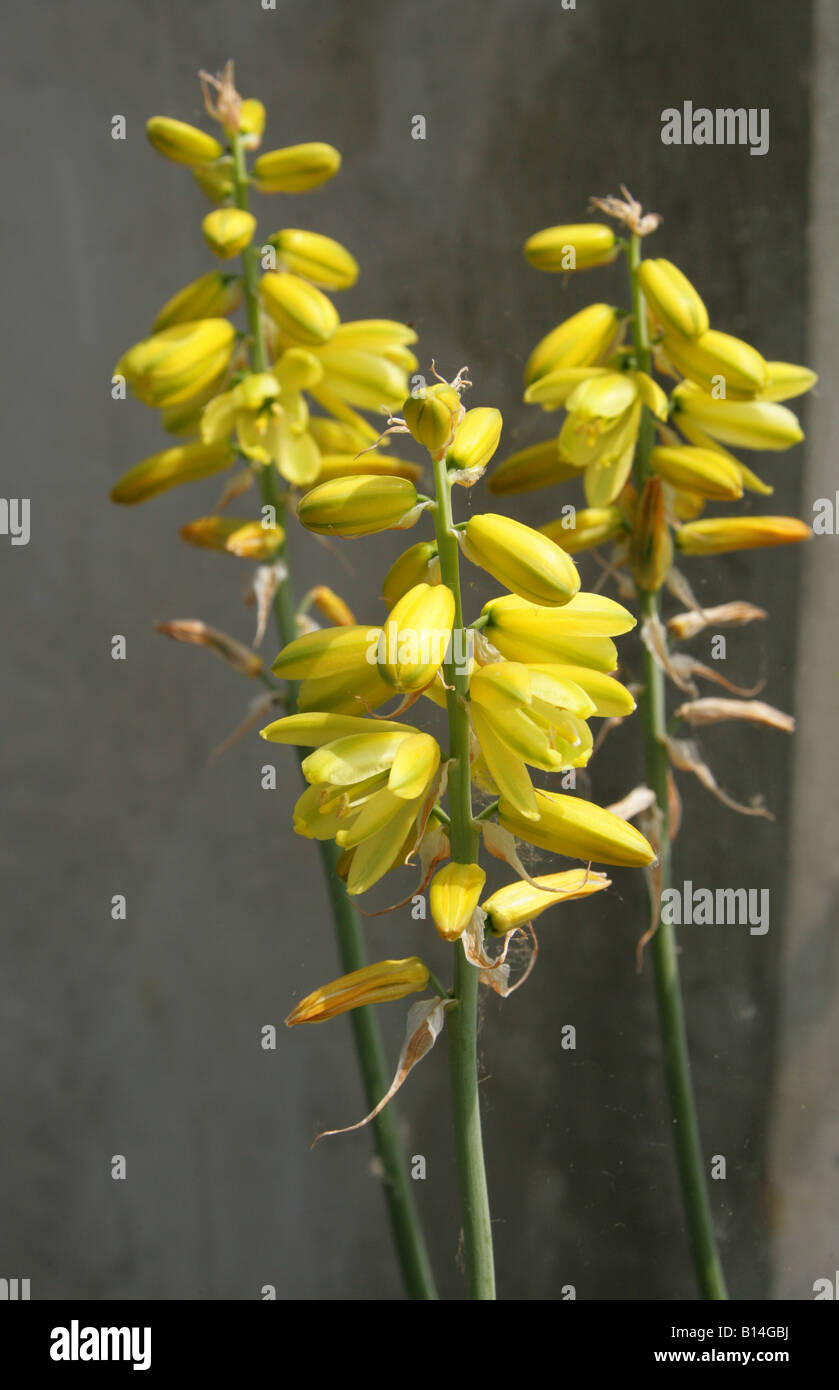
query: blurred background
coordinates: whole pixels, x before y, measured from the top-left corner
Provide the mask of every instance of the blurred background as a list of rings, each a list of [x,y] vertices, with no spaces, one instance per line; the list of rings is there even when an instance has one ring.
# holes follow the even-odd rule
[[[215,503],[217,480],[121,511],[107,501],[113,480],[163,444],[152,411],[110,398],[112,366],[174,291],[211,267],[198,225],[208,206],[188,175],[148,147],[143,123],[153,113],[204,123],[196,72],[235,59],[239,89],[268,106],[265,147],[325,139],[343,150],[341,175],[311,196],[260,200],[260,233],[297,224],[339,237],[362,262],[360,284],[337,300],[343,317],[397,317],[416,325],[421,361],[451,375],[468,362],[474,403],[502,408],[503,454],[549,436],[555,419],[521,403],[521,368],[531,348],[555,323],[594,298],[624,302],[620,265],[566,280],[530,270],[520,251],[526,236],[551,223],[585,220],[589,198],[624,184],[663,220],[652,254],[674,258],[701,290],[715,324],[752,341],[769,357],[809,363],[821,373],[821,390],[800,404],[808,441],[789,454],[753,458],[777,489],[769,510],[811,516],[814,498],[834,495],[839,286],[836,264],[839,14],[828,0],[647,0],[632,7],[614,0],[426,0],[425,4],[204,0],[8,3],[1,89],[5,146],[4,492],[31,498],[31,543],[13,548],[2,538],[3,881],[0,1190],[0,1276],[30,1278],[32,1298],[256,1299],[271,1284],[280,1298],[382,1299],[402,1296],[367,1131],[309,1146],[317,1129],[354,1122],[364,1110],[347,1020],[288,1034],[281,1026],[292,1000],[338,972],[314,848],[290,832],[297,773],[291,754],[248,735],[210,766],[209,753],[245,717],[253,690],[220,663],[155,635],[155,620],[199,617],[249,642],[254,613],[243,605],[250,566],[182,546],[176,528]],[[684,564],[701,601],[757,601],[771,620],[730,634],[726,674],[799,718],[797,735],[719,727],[700,740],[721,784],[741,801],[762,791],[775,821],[737,818],[682,775],[685,816],[676,848],[676,881],[770,890],[770,929],[685,927],[681,957],[704,1151],[728,1161],[710,1193],[733,1297],[805,1299],[839,1267],[839,1124],[837,1120],[836,537],[801,548]],[[647,914],[642,876],[616,869],[612,891],[542,920],[538,969],[510,1001],[486,1000],[479,1046],[500,1296],[534,1298],[667,1299],[694,1297],[664,1093],[649,962],[636,974],[634,948]],[[414,1185],[444,1297],[463,1297],[444,1041],[410,1079],[397,1102],[407,1155],[424,1154],[428,1176]],[[380,578],[406,542],[399,534],[325,547],[296,529],[290,537],[299,592],[320,581],[344,593],[361,621],[381,619]],[[663,146],[661,112],[683,104],[769,108],[770,148]],[[371,955],[422,953],[445,971],[446,949],[406,908],[368,924]],[[591,768],[593,796],[607,805],[642,780],[636,741],[628,728],[611,735]],[[560,511],[556,493],[511,499],[519,518],[538,525]],[[395,1065],[405,1007],[378,1011]],[[277,763],[278,790],[260,789],[264,763]],[[111,896],[126,895],[127,920],[111,920]],[[462,495],[465,509],[486,506],[483,486]],[[127,660],[110,659],[112,635],[126,636]],[[264,1025],[278,1027],[276,1051],[260,1048]],[[112,1155],[126,1156],[126,1181],[111,1179]],[[576,1027],[576,1051],[560,1048],[563,1025]],[[466,593],[472,617],[492,588]],[[126,117],[127,139],[110,138],[115,114]],[[426,117],[426,140],[410,138],[414,115]]]

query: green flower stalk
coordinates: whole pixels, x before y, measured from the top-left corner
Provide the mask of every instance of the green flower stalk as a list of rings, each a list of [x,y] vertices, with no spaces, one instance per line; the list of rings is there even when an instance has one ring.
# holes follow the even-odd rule
[[[658,867],[650,879],[653,924],[642,940],[649,939],[678,1164],[697,1281],[703,1298],[728,1297],[714,1234],[692,1087],[674,929],[661,915],[661,899],[670,887],[671,843],[677,832],[679,803],[673,770],[689,771],[729,807],[749,815],[765,814],[759,804],[740,805],[721,789],[693,740],[674,737],[667,711],[666,681],[696,698],[696,679],[712,679],[738,696],[749,696],[689,654],[672,650],[672,645],[706,629],[765,618],[763,610],[736,601],[705,610],[673,560],[808,540],[811,529],[797,518],[762,515],[702,516],[707,507],[741,501],[746,493],[768,496],[773,489],[727,448],[785,450],[803,438],[796,415],[781,402],[809,391],[817,379],[805,366],[767,361],[752,345],[711,327],[705,303],[683,272],[669,260],[642,258],[644,241],[660,224],[624,190],[621,198],[593,199],[593,206],[622,225],[624,238],[598,223],[548,228],[528,240],[524,253],[537,270],[567,271],[605,264],[623,252],[629,275],[629,309],[624,312],[602,304],[591,305],[551,331],[534,350],[525,369],[525,401],[566,413],[556,436],[502,462],[489,489],[503,495],[581,478],[588,507],[577,512],[571,508],[541,530],[575,555],[610,544],[605,574],[618,580],[621,594],[633,590],[641,620],[644,676],[640,704],[648,788],[655,800],[646,828],[658,852]],[[791,731],[791,719],[753,699],[710,698],[684,700],[671,718],[690,727],[734,718]],[[661,620],[661,595],[666,589],[688,609]],[[669,395],[655,377],[656,373],[669,384]]]

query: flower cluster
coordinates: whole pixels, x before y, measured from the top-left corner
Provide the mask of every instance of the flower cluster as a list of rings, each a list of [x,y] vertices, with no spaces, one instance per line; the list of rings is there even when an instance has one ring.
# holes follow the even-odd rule
[[[593,750],[590,719],[632,713],[634,698],[613,675],[618,659],[613,639],[636,625],[629,610],[608,597],[582,592],[575,564],[554,540],[499,513],[476,514],[459,523],[452,518],[452,490],[474,484],[498,448],[502,418],[494,408],[463,409],[463,373],[452,383],[441,381],[408,397],[389,430],[409,433],[429,451],[436,494],[424,497],[409,480],[370,474],[326,481],[305,494],[297,511],[304,526],[321,535],[364,536],[433,519],[435,538],[413,544],[391,567],[382,586],[389,612],[381,626],[344,625],[304,633],[281,650],[271,670],[285,679],[298,682],[298,713],[276,720],[261,731],[265,740],[313,749],[301,763],[307,785],[294,810],[294,829],[304,837],[334,840],[342,851],[340,869],[351,895],[364,894],[393,870],[418,859],[434,925],[444,941],[460,942],[487,984],[507,993],[505,958],[487,955],[486,936],[508,937],[554,903],[592,894],[610,882],[590,864],[643,866],[656,857],[645,837],[622,817],[578,796],[533,784],[532,769],[555,776],[587,765]],[[415,960],[379,963],[316,992],[294,1010],[288,1022],[315,1021],[382,996],[382,980],[402,994],[424,985]],[[461,612],[459,558],[478,566],[509,592],[490,600],[468,628]],[[533,879],[523,868],[515,840],[585,862],[587,867]],[[481,835],[487,850],[514,866],[520,877],[482,902],[486,875],[479,861]],[[398,718],[423,699],[447,711],[445,743]],[[393,719],[373,712],[397,697]],[[488,804],[473,816],[472,793]]]
[[[180,442],[138,463],[112,488],[112,500],[125,505],[144,501],[172,487],[220,473],[241,460],[245,466],[232,479],[215,513],[184,526],[181,535],[190,543],[261,560],[275,559],[282,551],[285,533],[276,516],[261,522],[219,517],[218,510],[243,493],[266,466],[276,473],[278,485],[306,490],[316,482],[358,472],[356,458],[379,434],[359,411],[388,412],[403,399],[416,361],[410,347],[417,335],[406,325],[385,319],[342,322],[329,294],[353,286],[360,272],[354,256],[340,243],[317,232],[286,227],[258,241],[256,219],[247,206],[249,193],[298,195],[316,188],[337,173],[342,157],[331,144],[309,143],[260,153],[248,172],[246,156],[260,146],[266,115],[262,102],[239,97],[230,65],[218,79],[203,75],[208,112],[221,125],[224,142],[193,126],[168,117],[153,117],[147,124],[148,139],[162,155],[188,168],[215,208],[202,221],[203,240],[221,264],[176,293],[155,316],[150,336],[126,350],[115,368],[115,381],[124,382],[142,402],[158,410],[163,428]],[[365,473],[414,478],[417,468],[379,448],[365,456]],[[230,320],[245,300],[247,330],[238,331]],[[240,256],[239,272],[228,264]]]

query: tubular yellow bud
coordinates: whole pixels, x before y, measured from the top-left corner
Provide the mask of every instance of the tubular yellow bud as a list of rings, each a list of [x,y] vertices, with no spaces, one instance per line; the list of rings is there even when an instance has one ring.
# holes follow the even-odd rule
[[[221,317],[236,310],[241,300],[241,285],[238,279],[218,271],[212,271],[186,286],[175,295],[161,308],[153,323],[153,331],[157,333],[174,325],[207,318]]]
[[[243,249],[250,244],[256,225],[256,218],[249,212],[236,208],[219,208],[207,214],[202,221],[202,232],[208,245],[215,255],[222,259],[230,259],[240,254]]]
[[[655,319],[666,332],[674,332],[688,338],[695,338],[709,331],[709,320],[707,310],[700,296],[686,276],[670,261],[663,259],[643,259],[639,268],[638,277],[647,303]]]
[[[356,626],[355,618],[351,610],[344,600],[330,588],[324,585],[319,585],[310,591],[309,599],[322,615],[330,622],[338,626]]]
[[[383,582],[382,596],[389,609],[393,608],[398,601],[411,589],[420,584],[435,585],[440,584],[440,565],[436,543],[431,542],[419,542],[402,553],[389,569]]]
[[[416,462],[403,459],[393,455],[374,451],[365,453],[360,458],[357,452],[342,454],[325,454],[321,456],[321,467],[318,476],[319,482],[356,475],[363,471],[364,475],[391,476],[404,478],[416,483],[422,475],[422,466]]]
[[[267,272],[260,281],[260,294],[266,310],[282,331],[296,343],[306,346],[315,346],[325,343],[332,337],[339,322],[339,316],[332,303],[320,290],[289,272]]]
[[[578,666],[553,663],[536,663],[529,666],[530,671],[542,671],[561,680],[572,681],[581,687],[594,705],[590,717],[623,717],[632,713],[636,707],[635,701],[629,690],[613,677],[596,670]]]
[[[343,350],[357,350],[375,354],[383,353],[396,348],[405,347],[417,341],[417,334],[412,328],[398,321],[383,319],[367,319],[343,322],[336,332],[334,346]]]
[[[223,148],[216,139],[194,126],[168,117],[158,116],[150,119],[146,125],[147,138],[157,151],[174,162],[190,166],[207,164],[222,156]]]
[[[601,224],[578,224],[549,227],[531,236],[524,245],[525,257],[534,268],[549,272],[563,272],[592,268],[608,264],[614,260],[619,253],[615,235],[611,227]]]
[[[743,486],[737,467],[726,455],[712,450],[689,446],[659,446],[651,450],[650,465],[653,471],[676,488],[683,489],[714,500],[735,500],[743,496]]]
[[[619,318],[616,308],[603,304],[594,304],[571,316],[540,341],[531,354],[525,367],[524,380],[528,386],[541,377],[560,368],[570,368],[596,365],[610,352],[618,334]]]
[[[433,386],[421,388],[416,396],[410,396],[403,402],[402,413],[406,424],[414,439],[428,449],[433,456],[439,456],[448,450],[453,440],[456,429],[464,414],[458,392],[451,386],[441,383]]]
[[[319,679],[336,676],[344,676],[355,669],[374,664],[367,661],[368,654],[381,629],[360,625],[319,629],[295,639],[284,647],[271,666],[271,670],[280,678],[295,680]]]
[[[196,520],[183,526],[180,532],[182,539],[195,546],[233,554],[241,558],[260,560],[274,559],[284,541],[284,530],[277,526],[266,526],[261,523],[239,518],[211,515]]]
[[[227,320],[222,318],[207,318],[170,327],[137,344],[126,352],[117,364],[115,372],[123,376],[137,396],[148,405],[166,407],[180,403],[198,394],[226,365],[234,348],[235,330]]]
[[[418,495],[412,481],[397,477],[358,474],[333,480],[317,485],[302,498],[296,511],[304,527],[319,534],[351,537],[371,534],[388,529],[399,529],[411,523],[418,504]]]
[[[356,282],[359,274],[359,267],[354,257],[338,242],[327,236],[300,229],[284,229],[271,236],[267,242],[277,250],[285,269],[325,289],[338,290],[349,288]]]
[[[674,409],[673,421],[679,428],[682,417],[689,425],[694,424],[712,438],[734,447],[776,451],[786,450],[803,439],[803,432],[794,413],[785,406],[765,400],[756,400],[743,402],[716,399],[687,383],[681,383],[672,394]]]
[[[322,453],[326,455],[341,455],[345,454],[355,456],[369,444],[369,438],[355,427],[342,421],[312,415],[308,427]]]
[[[625,530],[623,516],[619,508],[612,506],[580,509],[572,516],[559,518],[540,528],[541,532],[559,545],[567,554],[574,554],[606,543],[618,537]]]
[[[209,445],[199,442],[176,446],[147,458],[133,467],[115,484],[110,494],[112,501],[126,506],[144,501],[178,485],[211,476],[231,466],[234,460],[234,452],[228,441]]]
[[[749,400],[766,388],[768,377],[768,367],[762,356],[747,343],[731,335],[712,330],[708,330],[695,339],[671,332],[665,334],[661,346],[665,355],[681,374],[691,380],[702,389],[709,392],[718,384],[724,384],[724,400]]]
[[[330,145],[318,142],[310,142],[266,152],[258,157],[252,168],[252,182],[258,191],[265,193],[302,193],[318,187],[334,175],[340,167],[341,157],[339,151]]]
[[[312,992],[298,1003],[286,1019],[287,1025],[325,1021],[357,1007],[399,999],[411,993],[424,990],[429,980],[429,970],[418,957],[411,957],[400,960],[387,960],[378,962],[349,973]]]
[[[231,160],[226,158],[219,160],[216,164],[195,166],[191,171],[196,184],[210,201],[217,204],[222,203],[232,195],[234,187],[232,164]]]
[[[587,667],[607,673],[617,667],[617,651],[609,636],[626,632],[635,626],[635,619],[630,612],[612,600],[600,595],[581,593],[560,609],[537,606],[513,596],[491,600],[482,611],[487,620],[482,634],[509,661],[529,663],[557,663]]]
[[[525,404],[540,404],[546,412],[554,411],[564,404],[575,390],[584,383],[599,376],[611,375],[607,367],[560,367],[541,376],[527,388],[524,394]]]
[[[430,585],[421,583],[412,587],[397,601],[384,624],[378,664],[379,673],[383,680],[396,689],[404,691],[422,690],[428,685],[443,663],[450,638],[455,611],[455,602],[453,592],[444,584]]]
[[[456,431],[446,456],[447,468],[460,471],[484,469],[497,449],[503,423],[500,411],[494,408],[479,407],[466,412]]]
[[[534,793],[539,814],[536,820],[527,819],[502,798],[499,805],[499,820],[503,827],[534,846],[569,857],[627,867],[638,867],[650,864],[655,860],[655,852],[644,836],[630,824],[609,811],[581,798],[535,789]]]
[[[395,408],[403,401],[406,386],[405,372],[382,355],[356,349],[348,349],[340,345],[337,335],[318,353],[324,372],[324,385],[343,400],[359,408],[379,411],[382,407]]]
[[[429,890],[429,904],[433,920],[440,936],[445,940],[451,942],[458,940],[468,925],[477,906],[486,881],[485,871],[476,863],[468,864],[450,862],[437,872],[431,882]]]
[[[651,477],[646,480],[636,513],[630,543],[630,558],[634,580],[638,588],[647,591],[656,591],[661,588],[671,567],[673,555],[673,544],[665,513],[662,484],[658,477]]]
[[[588,869],[577,869],[535,878],[533,882],[539,886],[520,880],[502,887],[481,904],[487,918],[486,925],[493,935],[502,936],[531,922],[549,908],[561,902],[586,897],[610,887],[612,882],[604,875]]]
[[[264,130],[266,119],[266,110],[264,105],[259,99],[244,99],[241,104],[239,111],[239,134],[245,137],[244,142],[248,149],[257,148]]]
[[[507,495],[529,491],[571,480],[579,475],[579,470],[574,466],[560,461],[556,436],[547,441],[530,446],[508,457],[497,467],[488,480],[488,491],[495,495]]]
[[[686,554],[701,555],[718,554],[741,549],[770,547],[812,539],[812,531],[805,523],[796,518],[784,516],[749,516],[706,519],[685,524],[676,532],[676,543],[679,549]]]
[[[814,387],[818,380],[817,374],[808,368],[794,364],[773,361],[767,362],[768,374],[767,384],[760,394],[761,399],[778,402],[793,398],[806,393]]]
[[[523,524],[500,514],[486,513],[470,518],[462,535],[462,548],[468,559],[485,570],[513,593],[534,604],[553,607],[564,605],[580,590],[580,577],[573,563],[555,541]]]

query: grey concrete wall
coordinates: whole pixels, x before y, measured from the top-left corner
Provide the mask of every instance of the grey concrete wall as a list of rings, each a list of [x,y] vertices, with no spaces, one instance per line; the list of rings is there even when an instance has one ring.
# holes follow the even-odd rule
[[[215,500],[213,484],[120,513],[106,501],[113,478],[160,444],[150,412],[109,398],[112,364],[170,293],[208,267],[198,225],[206,207],[185,172],[155,157],[142,134],[149,113],[201,118],[196,70],[236,58],[241,87],[268,104],[267,146],[323,138],[344,150],[342,175],[311,198],[263,204],[261,230],[300,224],[339,236],[361,258],[362,282],[340,301],[343,316],[389,315],[417,324],[421,354],[449,372],[469,362],[476,402],[501,406],[508,448],[545,437],[544,421],[520,404],[521,367],[534,340],[591,297],[623,296],[618,269],[565,285],[529,270],[519,246],[538,227],[584,217],[589,196],[625,183],[664,219],[656,254],[675,257],[702,288],[715,321],[778,357],[805,361],[812,52],[810,4],[581,0],[572,12],[546,0],[401,4],[175,2],[7,5],[3,100],[6,162],[5,492],[33,499],[31,544],[0,549],[3,576],[4,882],[0,1274],[32,1278],[32,1297],[252,1299],[270,1282],[281,1297],[393,1298],[399,1291],[364,1133],[308,1148],[315,1129],[357,1119],[362,1103],[345,1020],[259,1049],[260,1027],[281,1022],[291,997],[334,973],[334,954],[313,852],[289,832],[295,767],[279,753],[280,790],[259,789],[265,747],[251,736],[210,768],[207,753],[244,716],[250,692],[202,653],[176,649],[153,634],[153,619],[198,616],[249,639],[241,566],[181,547],[176,528]],[[544,928],[538,972],[508,1004],[487,1003],[480,1041],[501,1295],[555,1299],[569,1282],[583,1298],[692,1297],[662,1082],[649,970],[633,972],[645,894],[638,876],[617,870],[611,895]],[[832,786],[801,783],[794,841],[788,808],[793,757],[819,764],[826,716],[809,706],[795,743],[768,732],[708,734],[704,747],[732,794],[764,792],[776,821],[738,820],[688,785],[677,873],[707,886],[770,887],[773,922],[765,938],[736,927],[685,930],[681,952],[706,1152],[726,1154],[729,1174],[711,1193],[734,1296],[769,1296],[772,1217],[765,1179],[773,1087],[807,1042],[806,974],[783,976],[789,865],[833,812]],[[732,639],[727,674],[746,683],[762,673],[773,704],[794,708],[794,674],[820,645],[816,626],[799,627],[801,557],[780,551],[690,569],[702,599],[749,598],[771,609],[771,624]],[[417,1187],[444,1295],[462,1295],[443,1048],[414,1075],[399,1107],[409,1152],[427,1155],[428,1179]],[[770,107],[771,148],[763,159],[737,148],[667,148],[659,142],[661,109],[689,99],[700,105]],[[292,540],[299,590],[320,579],[350,593],[358,614],[379,617],[378,579],[401,545],[392,536],[333,552],[296,533]],[[593,766],[593,793],[607,803],[639,780],[638,750],[625,729]],[[425,952],[444,970],[446,953],[405,913],[370,925],[373,954]],[[780,511],[810,506],[800,450],[765,463]],[[800,1241],[783,1254],[783,1293],[805,1298],[818,1271]],[[552,502],[533,493],[517,514],[539,522]],[[403,1011],[380,1011],[395,1058]],[[127,894],[128,921],[110,921],[111,894]],[[110,661],[112,634],[127,636],[128,660]],[[562,1024],[577,1026],[577,1052],[560,1050]],[[127,1156],[127,1181],[111,1181],[111,1155]],[[128,140],[109,138],[115,113],[126,115]],[[415,113],[427,117],[426,142],[409,138]],[[784,1030],[777,1011],[782,978],[788,987]],[[810,1164],[805,1134],[791,1162]],[[811,1063],[826,1078],[831,1060],[818,1052]],[[813,1167],[816,1203],[828,1168]]]

